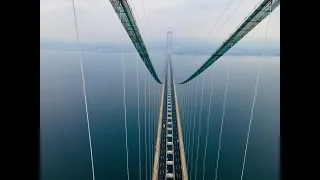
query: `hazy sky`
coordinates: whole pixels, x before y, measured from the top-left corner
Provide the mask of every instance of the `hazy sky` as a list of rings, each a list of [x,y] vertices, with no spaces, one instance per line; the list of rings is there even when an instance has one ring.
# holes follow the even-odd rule
[[[150,42],[150,36],[141,1],[143,2],[151,30],[154,41],[166,39],[166,31],[170,28],[173,32],[173,38],[182,39],[195,39],[204,40],[230,1],[231,0],[128,0],[133,10],[134,15],[139,21],[139,27],[145,40]],[[103,42],[128,41],[129,39],[116,14],[109,0],[75,0],[76,11],[78,19],[78,23],[79,33],[81,41],[96,41]],[[75,31],[72,4],[72,0],[40,0],[40,38],[46,38],[64,40],[75,40],[76,36]],[[244,0],[242,4],[225,25],[218,34],[217,32],[229,16],[236,8],[242,0],[234,0],[211,34],[210,39],[215,35],[215,40],[221,42],[228,37],[252,10],[262,0]],[[280,37],[280,6],[271,13],[267,40],[278,41]],[[267,17],[265,20],[257,26],[243,39],[251,41],[263,40],[266,31]]]

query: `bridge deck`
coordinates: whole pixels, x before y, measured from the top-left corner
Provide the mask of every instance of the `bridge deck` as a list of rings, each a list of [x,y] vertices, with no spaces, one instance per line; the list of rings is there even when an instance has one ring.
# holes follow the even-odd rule
[[[171,64],[170,59],[167,63],[167,67],[164,85],[162,93],[161,108],[161,118],[159,119],[157,143],[154,165],[153,174],[153,180],[165,180],[169,179],[180,180],[187,180],[187,171],[184,150],[182,135],[181,130],[180,119],[177,101],[177,96],[175,90],[175,85],[173,81],[173,75],[171,71]]]

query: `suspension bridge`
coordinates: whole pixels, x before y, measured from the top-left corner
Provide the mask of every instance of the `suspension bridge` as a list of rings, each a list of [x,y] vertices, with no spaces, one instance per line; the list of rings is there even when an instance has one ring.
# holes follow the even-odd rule
[[[187,134],[184,128],[194,133],[194,129],[196,121],[195,115],[192,126],[191,114],[185,113],[189,110],[183,110],[185,115],[183,117],[191,117],[186,119],[180,117],[178,98],[175,85],[188,83],[196,78],[198,87],[198,76],[215,62],[244,37],[276,8],[280,5],[280,0],[264,0],[257,6],[253,10],[227,39],[213,52],[209,59],[185,80],[181,82],[176,82],[171,62],[172,58],[172,32],[168,30],[167,35],[166,66],[164,79],[162,81],[155,70],[144,42],[132,10],[127,0],[109,0],[113,8],[142,60],[155,82],[162,84],[160,111],[158,122],[155,147],[151,148],[154,150],[154,157],[149,160],[153,162],[152,172],[149,177],[153,180],[182,180],[193,179],[191,176],[192,172],[196,174],[199,173],[205,174],[205,157],[203,172],[194,167],[193,148],[190,153],[188,148],[184,147],[184,139],[187,139],[188,147],[194,145],[194,134],[190,137],[191,133]],[[88,132],[90,147],[92,171],[92,178],[95,179],[90,130],[89,115],[87,105],[85,85],[85,80],[83,72],[81,53],[79,49],[79,57],[81,65],[83,88],[87,117]],[[250,122],[247,135],[246,146],[243,161],[241,176],[241,180],[243,179],[243,174],[245,167],[247,148],[252,120],[252,116],[261,67],[260,65],[256,83],[254,99],[252,104]],[[127,158],[127,177],[129,180],[130,174],[128,163],[128,156],[126,110],[125,84],[124,77],[124,69],[123,72],[123,85],[124,89],[123,96],[123,100],[125,115],[126,146]],[[217,179],[218,173],[218,167],[221,144],[221,139],[223,120],[220,128],[218,158],[216,159],[215,180]],[[79,40],[75,8],[73,0],[74,15],[78,41],[79,46]],[[198,154],[199,148],[199,143],[197,146],[197,155],[195,161],[199,160]],[[139,176],[141,180],[141,165],[139,161]],[[139,130],[139,159],[140,157],[140,128]],[[210,106],[211,105],[212,85],[211,81]],[[202,88],[201,102],[203,97],[203,86]],[[227,80],[225,98],[227,90],[228,82]],[[209,120],[210,114],[207,115]],[[207,146],[207,138],[206,140],[206,148]]]

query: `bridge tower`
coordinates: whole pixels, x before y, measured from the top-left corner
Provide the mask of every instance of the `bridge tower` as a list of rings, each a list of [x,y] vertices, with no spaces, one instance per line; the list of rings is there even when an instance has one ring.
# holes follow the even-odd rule
[[[172,31],[168,30],[170,31],[167,31],[167,39],[166,44],[167,42],[166,50],[168,54],[170,57],[171,59],[172,51]]]

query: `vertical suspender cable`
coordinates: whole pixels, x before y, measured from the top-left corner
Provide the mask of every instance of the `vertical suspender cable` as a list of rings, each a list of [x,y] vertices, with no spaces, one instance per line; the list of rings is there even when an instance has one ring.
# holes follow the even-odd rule
[[[125,125],[126,141],[126,146],[127,162],[127,178],[128,180],[130,179],[129,174],[129,162],[128,158],[129,154],[128,145],[127,128],[126,113],[126,101],[125,84],[125,69],[123,59],[123,46],[122,48],[121,58],[122,64],[122,72],[123,88],[123,98],[124,114]],[[120,23],[122,19],[122,14],[120,11]],[[121,37],[122,39],[122,36]]]
[[[153,39],[151,32],[150,26],[149,23],[146,12],[144,5],[142,0],[141,1],[141,3],[143,8],[144,14],[146,19],[149,32],[153,45],[154,50],[156,51],[156,50]]]
[[[190,83],[186,84],[188,85],[187,90],[187,105],[186,120],[186,131],[185,135],[186,139],[186,147],[188,148],[189,143],[188,140],[189,123],[190,105],[190,100],[191,96],[190,93],[191,95],[190,90],[191,90]],[[187,154],[187,148],[186,150],[186,156]],[[188,159],[187,160],[188,162]]]
[[[146,116],[147,118],[146,111],[147,113],[146,98],[146,83],[147,85],[146,74],[147,70],[145,70],[144,75],[144,104],[145,104],[144,108],[145,112],[144,112],[145,128],[145,136],[144,134],[145,138],[144,136],[145,142],[145,157],[146,161],[145,159],[146,169],[145,171],[146,175],[146,180],[148,179],[147,168],[148,163],[146,162],[148,162],[147,151],[148,153],[147,148],[147,120]]]
[[[152,106],[151,104],[152,108],[152,115],[151,119],[152,123],[152,128],[151,126],[152,133],[151,138],[152,136],[152,155],[151,159],[152,161],[151,166],[151,170],[153,166],[154,154],[154,131],[155,121],[154,123],[155,118],[154,117],[155,113],[154,102],[154,82],[152,79]],[[151,171],[152,173],[152,170]],[[152,177],[152,174],[151,175]]]
[[[182,98],[183,110],[181,114],[182,114],[182,120],[181,118],[182,122],[182,130],[183,128],[182,135],[184,137],[182,137],[184,140],[185,125],[185,114],[186,108],[185,110],[186,106],[185,99],[185,94],[186,88],[181,88],[183,89],[182,92]]]
[[[195,89],[196,87],[195,94],[195,100],[194,115],[193,128],[192,133],[192,137],[191,152],[191,164],[190,179],[192,179],[193,162],[193,152],[194,148],[193,146],[194,142],[194,138],[195,124],[197,109],[197,96],[198,92],[197,94],[198,90],[198,76],[196,79],[196,84]]]
[[[192,94],[192,89],[190,89],[190,111],[191,111],[189,115],[190,115],[189,118],[189,127],[188,142],[189,140],[188,147],[188,160],[187,165],[189,164],[190,160],[190,156],[191,136],[192,120],[192,115],[193,111],[191,110],[193,110],[192,101],[193,100],[192,97],[193,97]]]
[[[150,86],[151,92],[151,100],[150,98],[151,103],[150,108],[151,113],[150,117],[151,115],[150,122],[150,140],[151,138],[150,145],[150,166],[151,170],[150,173],[150,177],[152,177],[152,172],[153,156],[153,124],[154,126],[153,120],[153,116],[154,110],[152,105],[153,103],[153,97],[152,93],[153,89],[152,91],[153,87],[153,80],[151,80],[151,88]]]
[[[208,112],[209,110],[207,117],[207,126],[206,141],[204,153],[203,164],[203,180],[204,180],[205,176],[205,168],[207,147],[208,143],[209,129],[209,121],[211,113],[211,106],[212,96],[213,82],[214,72],[214,68],[212,68],[211,85],[210,92],[209,103]]]
[[[226,100],[228,88],[229,79],[230,69],[230,65],[229,63],[228,70],[227,79],[225,92],[224,96],[223,109],[222,120],[220,128],[219,141],[219,145],[217,154],[218,154],[217,160],[216,163],[215,176],[215,180],[217,180],[217,176],[219,163],[220,154],[221,146],[221,139],[223,130],[223,126],[225,117],[225,110]]]
[[[201,127],[202,109],[203,97],[204,81],[204,75],[202,75],[202,83],[201,98],[200,110],[199,115],[199,122],[198,127],[199,125],[198,129],[199,127],[198,132],[198,140],[197,151],[196,155],[195,168],[196,168],[195,171],[195,180],[196,180],[197,174],[197,170],[198,154],[200,142],[201,131]]]
[[[149,139],[148,137],[149,145],[149,163],[150,177],[151,180],[151,148],[150,133],[150,114],[151,116],[150,111],[150,76],[151,76],[149,73],[148,80],[148,91],[149,91],[148,95],[149,99],[148,97],[149,107],[149,112],[148,114],[149,118],[148,123],[149,129],[148,127]]]
[[[181,125],[183,130],[184,128],[184,120],[183,122],[184,118],[184,113],[185,109],[183,108],[185,108],[184,99],[184,91],[182,87],[180,92],[181,96],[180,94],[181,99],[180,97],[181,107],[179,105],[180,110],[179,108],[180,112],[180,118],[181,116],[180,121],[182,123]],[[182,133],[183,135],[183,132]]]
[[[123,79],[122,77],[123,83],[123,98],[124,114],[125,125],[126,139],[126,145],[127,161],[127,176],[128,180],[129,180],[129,169],[128,154],[129,156],[128,152],[129,151],[128,149],[128,145],[127,130],[126,114],[126,100],[125,85],[125,69],[123,59],[123,46],[122,48],[122,73]]]
[[[193,103],[191,103],[192,99],[192,87],[190,83],[189,89],[190,87],[189,92],[189,111],[190,111],[188,119],[188,127],[187,138],[188,142],[187,149],[187,170],[189,166],[189,159],[190,161],[189,156],[190,136],[191,132],[190,134],[191,130],[190,132],[191,124],[192,108],[191,104]]]
[[[224,23],[216,33],[206,45],[205,48],[210,44],[215,37],[220,31],[229,20],[232,16],[237,10],[240,6],[244,0],[242,0],[238,5],[236,8],[230,15]]]
[[[137,52],[137,56],[136,60],[137,64],[136,67],[137,71],[136,75],[137,81],[137,86],[138,94],[137,92],[138,100],[138,104],[137,102],[138,108],[137,107],[138,112],[138,119],[137,117],[138,122],[138,126],[139,140],[139,180],[141,180],[141,147],[140,143],[141,145],[140,138],[140,95],[139,80],[139,67],[138,58],[139,54]]]
[[[76,13],[75,9],[74,0],[72,0],[73,9],[75,25],[76,34],[77,38],[78,50],[80,65],[82,81],[83,91],[85,105],[86,113],[87,127],[89,140],[90,154],[91,159],[92,175],[93,180],[95,180],[94,166],[93,157],[92,149],[91,136],[90,127],[89,116],[87,100],[86,95],[86,88],[84,74],[83,69],[82,56],[80,48],[80,43],[78,29]]]
[[[209,36],[215,28],[218,23],[229,7],[234,0],[231,0],[227,6],[224,10],[224,11],[220,16],[216,22],[213,27],[210,31],[208,35],[206,37],[204,43],[206,42]]]
[[[157,125],[157,115],[156,100],[156,83],[157,82],[153,81],[154,82],[154,86],[153,91],[154,99],[153,103],[154,102],[153,106],[154,106],[154,129],[153,133],[154,131],[154,148],[153,146],[154,151],[154,155],[155,157],[156,140],[157,138],[156,133],[157,127],[156,129]],[[154,157],[153,160],[154,162]]]
[[[186,152],[187,154],[187,142],[188,144],[187,139],[188,126],[188,122],[189,106],[189,92],[188,94],[189,90],[189,83],[185,84],[187,85],[186,92],[186,102],[187,106],[186,104],[185,120],[185,128],[184,137],[185,147],[184,145],[185,149],[185,153],[187,156]]]
[[[254,95],[251,110],[249,123],[249,127],[248,127],[246,143],[244,156],[243,161],[241,175],[241,180],[243,179],[244,167],[245,167],[247,151],[248,146],[249,142],[250,133],[253,116],[253,113],[255,105],[256,98],[258,85],[259,83],[260,75],[262,67],[262,63],[261,61],[259,68],[257,77],[256,81]],[[268,30],[269,24],[271,13],[271,7],[273,6],[270,6],[270,13],[268,18],[266,31],[265,36],[265,40],[263,41],[266,41],[267,34]],[[264,55],[264,48],[262,51],[262,58]],[[271,2],[272,4],[272,1]]]

